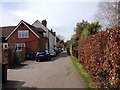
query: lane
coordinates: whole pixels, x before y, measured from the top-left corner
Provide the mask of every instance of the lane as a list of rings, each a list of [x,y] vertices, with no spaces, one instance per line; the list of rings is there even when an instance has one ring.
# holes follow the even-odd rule
[[[39,62],[31,61],[27,61],[24,63],[25,65],[24,67],[16,69],[9,69],[8,72],[8,83],[4,84],[7,86],[5,87],[24,88],[85,88],[85,86],[84,81],[80,78],[79,74],[75,68],[72,62],[66,52],[62,52],[62,53],[57,56],[58,57],[52,58],[52,60],[51,61]]]

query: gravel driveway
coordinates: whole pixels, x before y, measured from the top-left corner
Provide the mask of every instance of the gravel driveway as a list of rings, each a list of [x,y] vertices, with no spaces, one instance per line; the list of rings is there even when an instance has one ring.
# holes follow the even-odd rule
[[[8,69],[8,81],[7,83],[3,85],[3,87],[8,88],[36,88],[34,89],[41,88],[85,88],[85,86],[84,81],[80,78],[79,74],[75,68],[72,62],[72,61],[65,51],[61,53],[56,57],[52,58],[52,60],[50,61],[41,62],[37,62],[33,60],[24,62],[25,66],[24,66],[20,68],[12,69]]]

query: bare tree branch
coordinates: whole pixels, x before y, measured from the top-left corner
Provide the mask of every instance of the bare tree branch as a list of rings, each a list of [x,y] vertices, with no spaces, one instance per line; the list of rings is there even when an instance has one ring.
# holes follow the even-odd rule
[[[98,10],[95,16],[95,20],[99,21],[100,23],[104,28],[109,27],[116,27],[120,26],[120,1],[118,2],[100,2],[98,6]]]

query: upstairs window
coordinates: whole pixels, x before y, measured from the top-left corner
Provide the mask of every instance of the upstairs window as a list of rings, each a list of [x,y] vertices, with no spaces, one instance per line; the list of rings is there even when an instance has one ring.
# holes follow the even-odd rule
[[[24,31],[20,30],[18,32],[18,38],[29,38],[29,31],[27,30],[22,30]]]

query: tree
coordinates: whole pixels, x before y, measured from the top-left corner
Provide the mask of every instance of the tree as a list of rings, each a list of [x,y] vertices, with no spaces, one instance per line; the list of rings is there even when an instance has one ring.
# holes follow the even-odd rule
[[[76,34],[75,33],[76,39],[75,37],[76,41],[76,42],[80,39],[84,39],[91,35],[95,34],[100,30],[101,26],[99,23],[100,22],[95,22],[91,23],[87,21],[82,20],[82,22],[78,23],[77,24],[75,30],[74,30]]]
[[[120,26],[120,1],[118,2],[99,2],[98,7],[97,13],[95,15],[95,20],[99,21],[103,27],[104,28],[112,27],[116,27]]]
[[[65,42],[65,47],[66,49],[70,47],[70,40],[69,40]]]
[[[75,31],[74,29],[75,33],[74,36],[73,34],[71,40],[68,40],[65,44],[65,48],[70,48],[71,44],[72,45],[74,50],[77,50],[78,48],[78,41],[86,38],[91,35],[95,34],[100,30],[101,26],[99,23],[100,22],[95,22],[91,23],[87,21],[82,20],[82,22],[77,23],[76,26]]]
[[[96,34],[101,28],[102,26],[98,23],[100,22],[95,22],[91,24],[90,27],[90,32],[91,36],[92,34]]]
[[[65,42],[65,48],[70,48],[70,45],[75,44],[77,43],[75,39],[74,34],[71,39]]]
[[[76,26],[75,31],[74,29],[75,33],[76,38],[75,38],[77,42],[81,36],[81,32],[82,34],[84,27],[89,23],[86,21],[82,20],[82,22],[77,23]]]
[[[64,37],[60,35],[57,35],[57,48],[63,48],[64,46]]]
[[[57,35],[57,37],[60,41],[63,40],[64,42],[64,37],[61,35]]]

